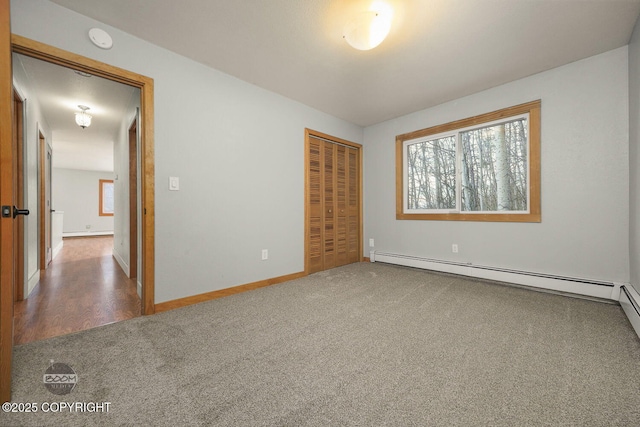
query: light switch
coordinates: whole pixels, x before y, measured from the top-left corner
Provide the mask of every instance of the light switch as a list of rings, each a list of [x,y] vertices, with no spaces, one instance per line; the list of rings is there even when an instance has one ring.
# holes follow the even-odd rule
[[[179,177],[169,177],[169,190],[172,191],[178,191],[179,189]]]

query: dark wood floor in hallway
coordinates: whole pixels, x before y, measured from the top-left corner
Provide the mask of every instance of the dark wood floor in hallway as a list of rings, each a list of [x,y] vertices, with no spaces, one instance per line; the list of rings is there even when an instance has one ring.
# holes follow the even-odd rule
[[[101,237],[73,238],[64,239],[63,249],[50,265],[28,298],[16,303],[14,313],[14,344],[20,344],[84,330],[107,324],[140,316],[141,310],[141,302],[136,291],[136,281],[128,278],[112,256],[113,236]]]

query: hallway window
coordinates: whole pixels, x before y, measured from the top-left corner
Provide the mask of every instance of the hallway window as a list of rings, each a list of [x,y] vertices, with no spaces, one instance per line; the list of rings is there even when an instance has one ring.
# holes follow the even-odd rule
[[[99,216],[113,216],[114,212],[114,180],[103,180],[102,178],[99,182]]]

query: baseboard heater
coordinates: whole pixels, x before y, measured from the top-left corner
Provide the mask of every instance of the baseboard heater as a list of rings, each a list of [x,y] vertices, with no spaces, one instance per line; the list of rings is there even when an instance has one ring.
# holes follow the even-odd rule
[[[105,236],[114,235],[113,231],[83,231],[79,232],[64,232],[62,235],[63,238],[68,237],[77,237],[98,236]]]
[[[553,275],[494,267],[477,265],[470,263],[464,263],[375,251],[370,251],[370,262],[381,262],[467,276],[527,286],[592,297],[619,301],[621,284],[616,283]]]
[[[640,295],[633,288],[623,285],[620,293],[619,301],[632,326],[640,338]]]

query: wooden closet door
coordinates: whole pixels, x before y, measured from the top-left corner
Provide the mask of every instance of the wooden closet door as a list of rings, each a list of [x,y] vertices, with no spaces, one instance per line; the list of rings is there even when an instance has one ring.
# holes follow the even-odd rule
[[[347,205],[348,197],[347,174],[347,148],[343,146],[336,146],[336,168],[335,172],[336,194],[336,202],[335,206],[336,218],[336,266],[349,264],[347,253],[348,231],[349,226],[348,219]]]
[[[351,263],[360,261],[359,243],[360,239],[360,209],[358,151],[359,150],[322,140],[309,136],[309,161],[308,204],[309,214],[308,237],[308,272],[312,273]]]
[[[347,263],[361,262],[360,255],[361,230],[360,223],[360,171],[358,159],[358,151],[352,148],[348,148],[346,156],[346,167],[347,172],[346,183],[346,209],[347,235],[346,239],[347,251]]]
[[[323,269],[329,269],[338,265],[337,262],[336,204],[336,175],[337,171],[336,164],[336,146],[323,140],[323,178],[324,190],[323,195],[324,207],[324,221],[323,256],[324,260],[323,265]]]
[[[309,159],[308,196],[309,221],[308,228],[308,266],[309,274],[323,270],[323,254],[324,248],[323,239],[324,233],[323,229],[324,225],[323,220],[323,189],[322,157],[323,141],[309,136],[309,146],[308,161]]]

